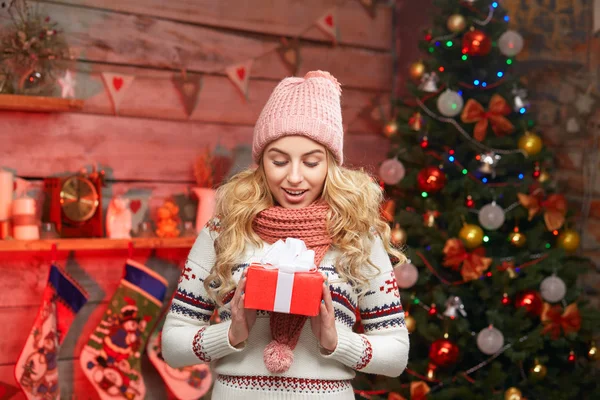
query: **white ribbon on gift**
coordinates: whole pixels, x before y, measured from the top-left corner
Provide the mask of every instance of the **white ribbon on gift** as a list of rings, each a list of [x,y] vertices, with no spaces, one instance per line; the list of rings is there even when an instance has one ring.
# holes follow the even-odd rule
[[[278,269],[278,277],[273,311],[277,312],[286,313],[290,312],[293,285],[296,272],[308,272],[316,270],[314,262],[315,254],[313,250],[308,250],[305,244],[302,240],[288,237],[285,241],[279,240],[272,245],[270,249],[266,252],[261,261],[265,269]]]

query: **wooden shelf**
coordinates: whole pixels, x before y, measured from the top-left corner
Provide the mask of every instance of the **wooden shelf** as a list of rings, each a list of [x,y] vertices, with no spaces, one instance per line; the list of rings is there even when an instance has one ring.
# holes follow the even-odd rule
[[[56,251],[85,250],[110,250],[129,249],[130,243],[132,244],[134,249],[176,248],[185,249],[191,248],[196,238],[194,237],[185,237],[181,238],[170,238],[166,239],[156,238],[111,239],[105,238],[77,239],[37,240],[28,241],[16,240],[0,240],[0,252],[19,251],[51,251],[53,246],[56,245]]]
[[[82,110],[85,101],[78,99],[66,99],[51,97],[32,96],[20,95],[2,94],[0,97],[0,109],[5,110],[36,112],[64,112]]]

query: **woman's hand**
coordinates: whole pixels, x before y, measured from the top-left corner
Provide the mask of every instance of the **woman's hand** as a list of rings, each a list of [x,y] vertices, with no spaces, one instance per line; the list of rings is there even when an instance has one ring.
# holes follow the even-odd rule
[[[241,277],[231,302],[231,323],[228,334],[230,344],[235,347],[247,339],[257,317],[256,310],[250,309],[246,309],[244,306],[246,278],[247,270],[244,270]]]
[[[326,277],[323,286],[323,299],[320,308],[320,314],[311,318],[311,328],[321,347],[330,352],[333,352],[337,346],[338,337],[335,324],[334,309],[327,278]]]

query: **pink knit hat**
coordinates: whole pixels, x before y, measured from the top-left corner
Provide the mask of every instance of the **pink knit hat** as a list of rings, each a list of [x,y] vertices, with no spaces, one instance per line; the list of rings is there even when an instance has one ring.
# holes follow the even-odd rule
[[[341,92],[341,87],[337,80],[329,73],[324,71],[310,71],[303,78],[291,77],[283,79],[275,88],[262,111],[254,128],[253,147],[253,161],[258,162],[264,148],[271,142],[284,136],[297,135],[302,135],[322,144],[330,150],[339,164],[343,164],[343,130],[340,100]]]

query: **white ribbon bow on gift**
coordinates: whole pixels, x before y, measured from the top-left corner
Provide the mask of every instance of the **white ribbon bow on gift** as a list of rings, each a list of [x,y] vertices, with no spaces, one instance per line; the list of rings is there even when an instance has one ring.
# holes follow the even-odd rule
[[[279,270],[273,311],[277,312],[286,313],[290,312],[293,285],[295,272],[309,272],[317,269],[314,263],[315,254],[313,250],[309,250],[301,239],[287,238],[285,241],[279,240],[273,244],[263,257],[261,261],[265,269],[275,269]]]

